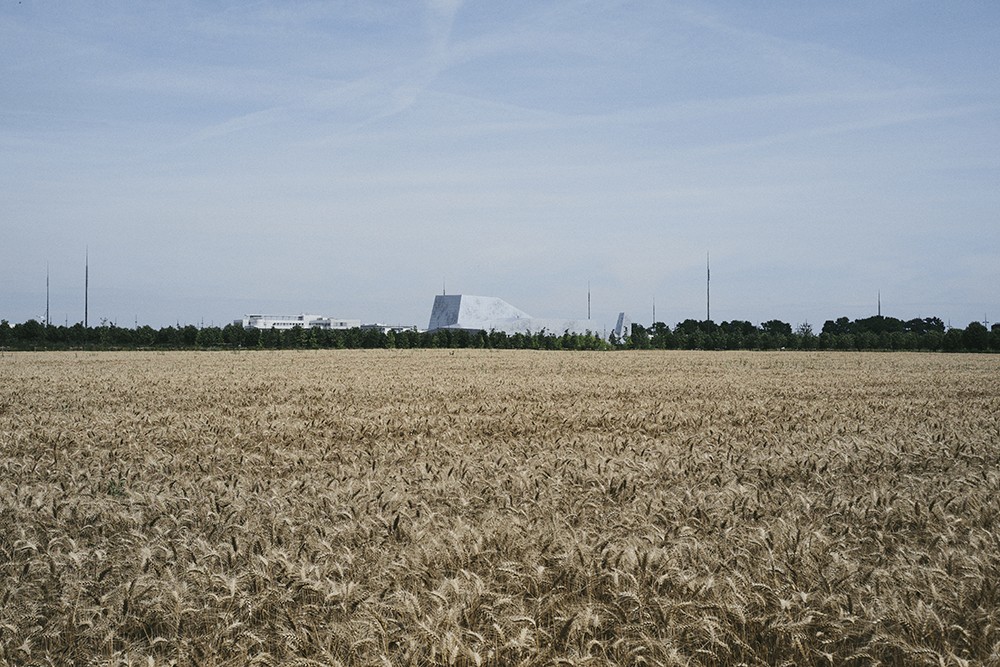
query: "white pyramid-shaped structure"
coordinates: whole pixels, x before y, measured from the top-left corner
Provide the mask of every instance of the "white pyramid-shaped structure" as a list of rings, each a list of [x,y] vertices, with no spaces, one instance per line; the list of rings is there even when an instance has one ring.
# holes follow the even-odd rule
[[[429,331],[440,329],[461,329],[473,331],[501,331],[508,334],[546,331],[558,335],[565,332],[576,333],[597,332],[598,328],[592,320],[582,320],[547,318],[535,318],[499,298],[469,295],[436,295],[428,327]]]

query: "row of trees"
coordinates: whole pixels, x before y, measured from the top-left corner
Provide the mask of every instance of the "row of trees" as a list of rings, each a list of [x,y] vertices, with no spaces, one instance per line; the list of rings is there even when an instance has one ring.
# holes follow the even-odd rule
[[[949,328],[937,317],[904,321],[889,317],[873,317],[851,321],[846,317],[827,321],[818,335],[808,323],[795,327],[776,319],[756,325],[746,321],[713,322],[688,319],[672,328],[659,321],[648,327],[633,325],[630,334],[619,340],[613,333],[606,341],[601,335],[543,332],[510,335],[495,331],[475,332],[456,330],[385,332],[378,328],[358,328],[343,330],[304,329],[299,327],[288,330],[249,330],[233,323],[224,327],[170,326],[156,330],[146,325],[131,329],[104,322],[99,327],[69,326],[47,326],[34,320],[12,325],[0,319],[0,349],[211,349],[470,348],[572,350],[637,349],[772,349],[976,351],[1000,351],[1000,323],[989,329],[980,322],[971,322],[965,329]]]
[[[935,317],[903,321],[896,318],[877,316],[852,321],[845,317],[826,321],[820,333],[816,334],[807,322],[793,329],[790,324],[777,320],[771,320],[756,326],[749,322],[736,320],[717,324],[712,321],[684,320],[672,330],[663,323],[656,323],[648,328],[633,326],[631,335],[623,342],[626,347],[642,349],[766,349],[883,350],[968,351],[979,352],[1000,351],[1000,324],[995,324],[989,329],[981,322],[972,322],[964,329],[946,327],[942,320]]]
[[[12,326],[5,320],[0,322],[0,348],[15,349],[253,349],[316,349],[461,348],[602,350],[611,348],[611,344],[596,334],[584,334],[540,332],[508,335],[504,332],[490,331],[439,330],[432,332],[420,332],[411,330],[386,332],[379,328],[356,328],[340,330],[296,327],[288,330],[268,329],[247,329],[235,324],[220,327],[170,326],[159,329],[145,326],[129,329],[106,323],[98,327],[86,328],[80,323],[70,326],[46,326],[34,320]]]

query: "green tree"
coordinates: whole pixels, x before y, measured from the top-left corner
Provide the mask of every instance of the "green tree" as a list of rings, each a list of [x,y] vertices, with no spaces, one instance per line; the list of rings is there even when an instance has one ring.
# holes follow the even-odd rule
[[[917,337],[917,341],[918,349],[933,351],[940,350],[942,346],[944,337],[944,333],[935,330],[931,330],[926,333]]]
[[[240,348],[245,345],[247,334],[247,330],[241,325],[232,323],[225,326],[222,330],[222,334],[224,342],[227,346],[234,348]]]
[[[687,336],[686,340],[685,349],[707,349],[707,335],[700,330],[696,330]]]
[[[631,327],[631,331],[626,345],[632,349],[650,349],[650,339],[648,331],[640,324],[636,323],[632,323]]]
[[[362,348],[363,337],[361,327],[353,327],[349,329],[341,330],[340,333],[343,343],[343,347],[347,349],[358,349]]]
[[[917,349],[918,339],[917,333],[909,332],[895,332],[891,334],[893,347],[894,350],[913,350]]]
[[[853,327],[851,321],[846,317],[841,317],[836,320],[826,320],[822,329],[822,333],[827,333],[833,335],[839,335],[853,333]]]
[[[394,344],[397,349],[407,349],[412,347],[411,340],[410,331],[406,330],[401,330],[403,331],[396,332],[394,338]]]
[[[13,328],[13,337],[23,344],[32,345],[39,345],[44,343],[45,334],[44,327],[41,323],[34,319],[30,319],[20,324],[16,324]]]
[[[156,340],[156,332],[150,325],[144,325],[139,327],[135,330],[134,341],[137,346],[142,347],[149,347],[155,344]]]
[[[509,349],[511,344],[508,335],[503,331],[491,330],[488,335],[490,342],[489,347],[496,349]]]
[[[790,324],[776,319],[773,319],[761,324],[761,330],[766,333],[775,336],[786,337],[792,335],[792,328]]]
[[[723,322],[719,327],[721,335],[718,340],[720,346],[726,349],[745,349],[757,343],[757,328],[749,321],[734,320]]]
[[[758,348],[764,350],[771,350],[776,349],[781,346],[781,341],[778,340],[778,336],[767,332],[761,332],[758,336]]]
[[[856,342],[857,350],[872,350],[877,348],[879,343],[878,336],[873,332],[869,330],[865,330],[855,336]]]
[[[941,349],[946,352],[955,352],[963,349],[963,330],[955,328],[951,328],[946,331],[942,340]]]
[[[244,329],[244,333],[243,346],[249,348],[257,348],[262,346],[261,337],[261,330],[256,328]]]
[[[274,327],[270,328],[261,330],[261,346],[266,349],[280,349],[282,346],[282,332]]]
[[[819,345],[819,341],[817,337],[814,333],[811,325],[807,322],[800,323],[795,331],[795,336],[798,340],[798,348],[805,350],[809,350],[816,349]]]
[[[217,327],[211,326],[197,330],[195,337],[195,343],[198,347],[207,348],[211,348],[222,347],[224,343],[224,337],[221,329]]]
[[[82,346],[90,343],[92,329],[86,328],[80,321],[71,327],[69,337],[71,343]]]
[[[652,347],[656,349],[672,349],[675,344],[674,336],[669,327],[664,322],[654,322],[651,328],[650,342]]]
[[[380,327],[369,327],[362,330],[361,343],[362,347],[368,349],[383,349],[388,347],[388,337]]]
[[[750,336],[756,332],[757,328],[749,321],[734,320],[732,321],[724,322],[720,325],[720,329],[724,332],[728,334],[734,333],[738,334],[742,337],[746,337]]]
[[[850,350],[856,348],[856,340],[854,335],[850,333],[844,333],[836,336],[836,349],[841,350]]]
[[[962,334],[963,345],[966,350],[973,351],[984,351],[988,349],[990,341],[990,333],[984,324],[977,322],[970,322]]]
[[[180,331],[180,343],[186,347],[193,347],[197,344],[198,332],[198,328],[193,325],[185,325]]]
[[[110,324],[106,319],[102,320],[100,325],[97,329],[97,335],[101,346],[106,348],[111,343],[113,338],[112,331],[113,324]]]
[[[914,318],[903,323],[904,330],[921,336],[931,332],[935,332],[944,333],[946,328],[944,323],[940,318],[934,317],[928,318]]]
[[[162,347],[179,347],[181,343],[181,336],[179,330],[172,326],[168,326],[157,330],[155,340],[155,345]]]
[[[898,319],[892,317],[878,316],[872,316],[872,317],[855,320],[854,325],[855,332],[867,331],[876,334],[888,333],[905,330],[905,323]]]
[[[788,341],[792,335],[792,328],[790,324],[779,320],[773,319],[761,324],[761,329],[762,333],[760,337],[762,348],[769,349],[783,348],[788,346]]]

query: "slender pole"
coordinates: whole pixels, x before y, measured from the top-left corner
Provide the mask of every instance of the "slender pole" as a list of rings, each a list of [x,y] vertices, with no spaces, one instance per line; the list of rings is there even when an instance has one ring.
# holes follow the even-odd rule
[[[45,322],[47,328],[50,324],[50,283],[49,268],[49,264],[47,261],[46,270],[46,307]]]
[[[89,248],[87,246],[85,258],[85,306],[84,329],[89,328],[89,253]]]
[[[881,306],[880,293],[880,289],[877,293],[877,313],[878,317],[881,317]]]
[[[706,259],[706,272],[707,270],[706,279],[706,320],[711,321],[710,310],[710,254],[707,252]]]

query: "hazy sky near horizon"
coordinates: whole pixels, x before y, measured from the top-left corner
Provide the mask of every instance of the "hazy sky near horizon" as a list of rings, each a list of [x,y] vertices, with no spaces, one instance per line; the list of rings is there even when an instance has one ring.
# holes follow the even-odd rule
[[[46,265],[50,273],[52,321],[83,321],[84,253],[90,257],[90,324],[224,324],[251,312],[321,315],[426,326],[436,292],[495,295],[538,317],[586,317],[588,282],[596,318],[610,329],[619,310],[648,325],[654,299],[658,321],[705,318],[705,255],[711,254],[712,319],[801,322],[874,315],[880,291],[883,314],[904,318],[938,316],[958,327],[1000,313],[1000,2],[986,1],[704,2],[535,2],[57,2],[0,0],[0,317],[13,322],[44,316]]]

